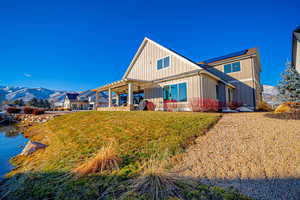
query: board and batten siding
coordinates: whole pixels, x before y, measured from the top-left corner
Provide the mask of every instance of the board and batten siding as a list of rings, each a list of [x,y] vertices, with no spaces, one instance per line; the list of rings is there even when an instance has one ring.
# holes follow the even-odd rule
[[[201,75],[203,79],[203,97],[207,99],[217,99],[216,88],[217,84],[218,86],[218,81],[209,77],[209,76],[202,74],[204,75]]]
[[[167,85],[177,84],[182,83],[186,83],[187,85],[187,102],[181,102],[179,103],[185,104],[189,103],[191,99],[197,97],[201,97],[201,82],[200,77],[199,75],[195,75],[193,76],[187,77],[168,81],[157,83],[157,84],[145,89],[144,91],[144,95],[145,99],[150,101],[154,103],[156,105],[162,105],[163,103],[163,87]]]
[[[189,63],[189,61],[182,59],[165,49],[159,46],[152,42],[148,41],[147,42],[141,52],[137,59],[134,63],[126,78],[151,81],[164,78],[170,76],[177,75],[186,72],[192,71],[200,68],[197,68]],[[170,66],[159,70],[157,70],[157,60],[167,57],[170,56]]]

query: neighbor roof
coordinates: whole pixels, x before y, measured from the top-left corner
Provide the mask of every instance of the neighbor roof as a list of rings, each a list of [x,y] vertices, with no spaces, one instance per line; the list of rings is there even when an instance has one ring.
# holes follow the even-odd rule
[[[66,96],[67,96],[69,100],[77,100],[77,97],[80,95],[77,93],[67,93]]]

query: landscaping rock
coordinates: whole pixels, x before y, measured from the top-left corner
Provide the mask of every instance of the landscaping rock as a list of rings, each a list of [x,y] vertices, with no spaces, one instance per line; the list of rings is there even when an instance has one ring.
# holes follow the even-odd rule
[[[39,149],[47,148],[46,147],[47,145],[41,143],[30,141],[26,144],[26,145],[24,149],[23,150],[20,155],[24,155],[27,156],[33,153]]]

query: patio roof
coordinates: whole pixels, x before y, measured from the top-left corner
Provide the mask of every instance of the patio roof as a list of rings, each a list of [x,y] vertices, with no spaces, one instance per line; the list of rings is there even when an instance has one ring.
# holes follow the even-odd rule
[[[124,79],[107,84],[94,89],[92,89],[92,91],[99,92],[103,91],[107,91],[110,87],[110,89],[115,89],[126,88],[128,87],[128,83],[132,83],[136,86],[140,86],[140,87],[148,85],[154,83],[151,81],[147,81],[143,80],[131,79],[127,78],[125,79]]]

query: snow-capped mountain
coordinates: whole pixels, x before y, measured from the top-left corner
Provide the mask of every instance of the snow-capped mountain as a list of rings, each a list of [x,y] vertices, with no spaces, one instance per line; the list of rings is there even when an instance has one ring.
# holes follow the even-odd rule
[[[279,92],[277,88],[274,86],[267,85],[263,85],[263,91],[262,96],[263,94],[263,100],[269,104],[273,106],[279,105],[281,102],[278,96]]]
[[[21,99],[26,102],[27,101],[31,100],[32,98],[43,99],[48,99],[49,101],[58,102],[63,100],[65,95],[68,92],[66,91],[52,90],[44,88],[36,88],[18,87],[0,86],[0,102],[5,101],[13,101]]]

